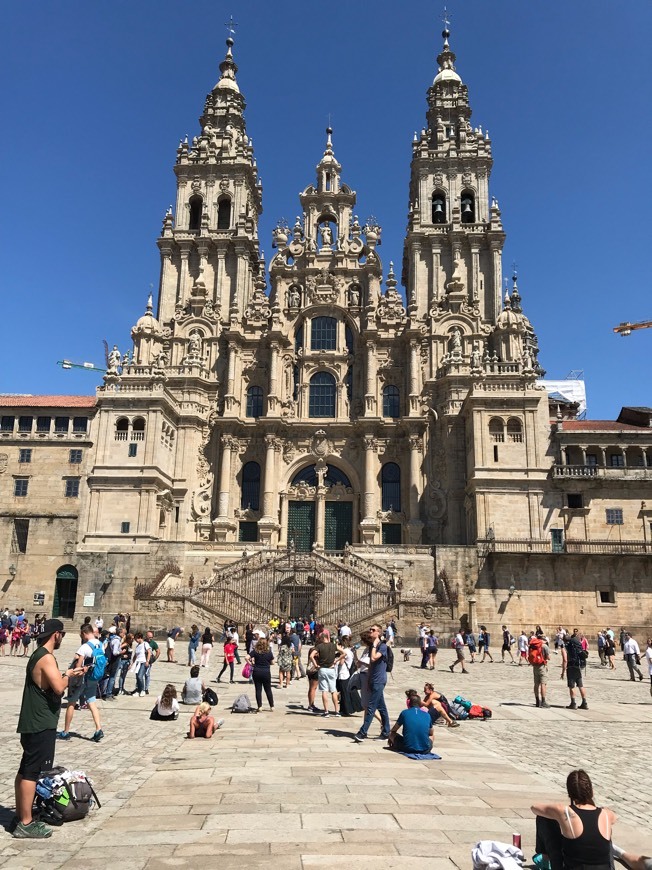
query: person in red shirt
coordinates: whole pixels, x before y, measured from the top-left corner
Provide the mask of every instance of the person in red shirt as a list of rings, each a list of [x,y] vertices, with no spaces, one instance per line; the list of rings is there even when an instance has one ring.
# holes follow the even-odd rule
[[[224,661],[222,669],[217,678],[217,683],[221,682],[221,677],[228,667],[230,670],[230,683],[234,683],[234,667],[235,653],[238,645],[229,638],[228,637],[224,644]]]

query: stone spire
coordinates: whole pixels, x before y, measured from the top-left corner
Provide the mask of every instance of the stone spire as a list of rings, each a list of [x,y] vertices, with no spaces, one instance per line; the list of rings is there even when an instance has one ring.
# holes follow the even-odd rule
[[[338,193],[340,185],[341,166],[335,157],[332,144],[332,137],[333,131],[330,126],[326,128],[326,147],[322,158],[317,165],[317,174],[318,190],[321,192]]]
[[[203,114],[200,120],[203,132],[207,125],[212,129],[220,132],[229,127],[235,128],[242,133],[245,129],[244,112],[246,104],[237,82],[236,75],[238,68],[233,57],[233,50],[234,40],[230,35],[226,40],[226,56],[219,66],[221,75],[211,92],[207,95]]]

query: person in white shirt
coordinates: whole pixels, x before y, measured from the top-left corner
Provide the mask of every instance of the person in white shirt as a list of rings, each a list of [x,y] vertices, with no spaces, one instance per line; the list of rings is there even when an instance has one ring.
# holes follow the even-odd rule
[[[641,682],[644,678],[639,666],[640,660],[640,649],[636,640],[627,632],[624,637],[623,651],[630,675],[630,680],[635,682],[635,672],[638,676]]]
[[[57,734],[58,739],[67,740],[71,738],[70,731],[74,713],[76,701],[86,702],[91,713],[95,727],[95,732],[91,739],[98,743],[104,736],[101,726],[99,711],[96,704],[98,689],[98,680],[93,677],[95,662],[96,650],[101,649],[102,645],[94,636],[94,628],[89,624],[84,624],[79,632],[82,642],[76,653],[74,668],[86,667],[86,675],[75,690],[69,690],[64,726],[64,730]]]
[[[339,629],[339,634],[341,638],[346,637],[351,637],[351,628],[345,621]]]
[[[518,639],[519,662],[519,666],[522,666],[523,664],[527,664],[527,657],[528,651],[529,639],[524,629],[523,629]]]
[[[385,632],[386,642],[388,646],[394,646],[394,632],[393,628],[389,622],[386,623]]]
[[[156,700],[156,704],[150,715],[150,719],[161,721],[167,721],[176,720],[179,715],[179,704],[177,698],[177,692],[174,684],[167,684],[162,693]]]
[[[95,627],[100,631],[100,633],[103,628],[103,622],[104,624],[103,618],[99,617],[95,619]]]
[[[461,669],[462,673],[468,673],[465,667],[465,663],[464,646],[465,646],[464,639],[460,631],[458,632],[455,637],[454,645],[457,656],[457,658],[455,662],[449,666],[450,671],[453,672],[456,665],[461,663]]]
[[[151,651],[149,645],[144,639],[142,632],[137,632],[134,637],[136,644],[132,655],[132,659],[130,669],[136,675],[136,690],[131,694],[145,695],[145,679],[149,658]]]

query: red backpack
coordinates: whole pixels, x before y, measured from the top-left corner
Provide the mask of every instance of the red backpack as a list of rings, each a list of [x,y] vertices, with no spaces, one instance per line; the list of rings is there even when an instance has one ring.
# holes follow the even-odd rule
[[[531,665],[542,665],[546,663],[546,660],[543,651],[544,642],[542,638],[534,637],[530,639],[529,644],[528,660]]]

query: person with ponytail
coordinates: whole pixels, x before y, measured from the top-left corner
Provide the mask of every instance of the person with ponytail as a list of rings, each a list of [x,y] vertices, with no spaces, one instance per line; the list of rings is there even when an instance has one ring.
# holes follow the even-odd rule
[[[536,854],[533,859],[535,866],[548,870],[612,870],[612,851],[611,836],[616,817],[612,810],[596,806],[591,779],[583,769],[569,772],[566,785],[570,804],[535,804],[530,808],[536,817]]]

